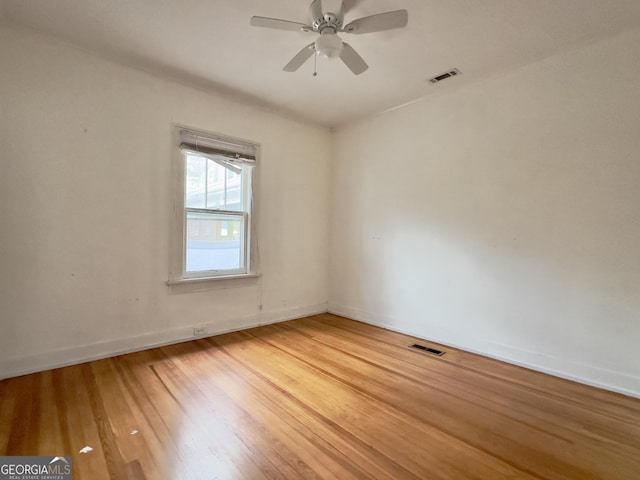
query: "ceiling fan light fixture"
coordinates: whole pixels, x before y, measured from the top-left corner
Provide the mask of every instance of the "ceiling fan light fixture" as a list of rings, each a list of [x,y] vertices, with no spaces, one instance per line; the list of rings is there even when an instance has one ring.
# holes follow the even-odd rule
[[[343,42],[337,34],[333,33],[323,33],[318,38],[315,43],[315,49],[318,54],[323,56],[326,58],[335,58],[339,57],[342,52],[343,48]]]
[[[343,28],[344,20],[344,7],[343,0],[312,0],[309,10],[311,23],[305,24],[300,22],[267,17],[255,16],[251,17],[250,24],[254,26],[282,30],[289,30],[318,33],[319,37],[313,42],[302,48],[289,62],[282,70],[289,72],[295,72],[315,53],[315,59],[319,54],[329,59],[339,58],[356,76],[368,70],[368,65],[350,44],[343,42],[337,33],[358,34],[367,34],[406,27],[408,22],[408,14],[406,10],[399,10],[391,11],[360,18],[352,21]]]

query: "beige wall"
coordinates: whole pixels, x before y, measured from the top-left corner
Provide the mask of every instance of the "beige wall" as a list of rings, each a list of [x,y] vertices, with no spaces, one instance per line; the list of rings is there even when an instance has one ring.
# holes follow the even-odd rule
[[[640,118],[640,30],[635,30],[460,89],[447,88],[423,101],[340,129],[335,135],[330,300],[331,311],[508,360],[640,396]]]
[[[142,72],[111,63],[34,33],[8,28],[0,28],[0,267],[0,377],[190,337],[194,326],[204,325],[212,333],[319,312],[327,309],[330,131],[303,124],[250,105],[166,81]],[[260,280],[200,290],[200,286],[168,289],[171,198],[172,126],[174,122],[260,143],[258,237],[263,275]]]
[[[0,39],[0,377],[191,337],[193,327],[205,325],[212,333],[324,311],[329,297],[332,311],[573,378],[640,396],[640,247],[640,64],[640,31],[629,32],[460,89],[445,87],[425,101],[339,129],[335,134],[214,93],[197,90],[94,57],[37,34],[3,26]],[[171,124],[177,123],[255,141],[262,145],[258,229],[263,277],[228,288],[167,288],[171,202]]]

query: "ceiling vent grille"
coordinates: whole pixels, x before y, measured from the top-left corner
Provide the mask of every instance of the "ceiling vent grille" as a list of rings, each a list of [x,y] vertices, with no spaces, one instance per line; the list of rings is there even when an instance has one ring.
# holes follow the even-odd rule
[[[436,76],[429,79],[429,83],[435,84],[440,82],[444,80],[461,74],[461,72],[456,68],[455,68]]]

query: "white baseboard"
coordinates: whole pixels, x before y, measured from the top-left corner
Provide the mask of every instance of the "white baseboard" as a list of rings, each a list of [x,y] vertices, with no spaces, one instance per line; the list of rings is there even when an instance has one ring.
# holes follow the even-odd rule
[[[341,305],[329,305],[330,313],[366,323],[400,333],[420,338],[444,345],[509,363],[544,373],[633,397],[640,398],[640,378],[632,375],[574,362],[561,358],[548,356],[503,345],[469,338],[465,338],[464,334],[456,334],[454,339],[451,333],[418,331],[405,328],[402,322],[397,319]]]
[[[0,361],[0,379],[8,378],[81,363],[148,349],[241,330],[327,312],[327,303],[268,312],[207,324],[200,324],[153,332],[136,336],[72,347],[55,350],[35,355],[4,360]],[[194,327],[202,327],[206,328],[206,334],[199,336],[193,336]]]

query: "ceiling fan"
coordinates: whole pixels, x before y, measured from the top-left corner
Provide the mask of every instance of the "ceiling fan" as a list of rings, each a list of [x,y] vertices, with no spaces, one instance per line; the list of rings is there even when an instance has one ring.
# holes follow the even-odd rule
[[[344,16],[344,4],[340,1],[336,12],[323,9],[323,0],[313,0],[309,8],[311,20],[311,25],[287,20],[256,16],[252,17],[250,23],[253,26],[285,30],[308,32],[315,32],[320,35],[315,41],[304,47],[282,70],[289,72],[296,72],[314,53],[329,58],[339,57],[355,75],[359,75],[368,69],[368,65],[356,51],[339,37],[337,33],[365,34],[405,27],[408,22],[408,12],[404,10],[397,10],[356,19],[343,26]],[[325,4],[337,2],[324,0]]]

